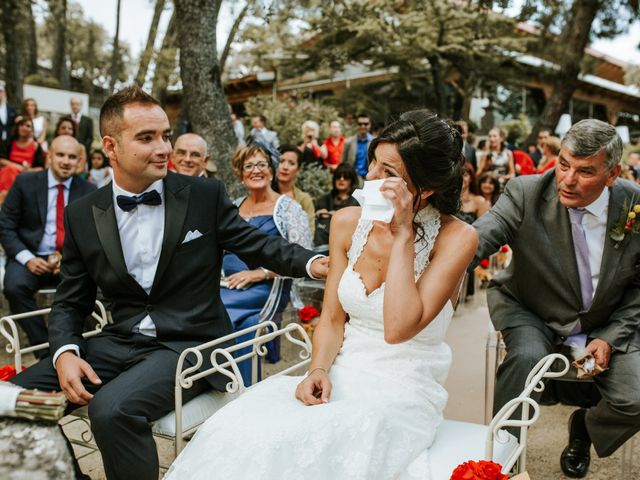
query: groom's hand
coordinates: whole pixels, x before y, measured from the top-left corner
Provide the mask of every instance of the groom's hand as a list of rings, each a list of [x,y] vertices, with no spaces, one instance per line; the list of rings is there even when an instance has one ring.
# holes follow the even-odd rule
[[[83,385],[81,379],[85,377],[94,384],[99,386],[102,382],[89,364],[84,360],[71,351],[66,351],[59,356],[55,365],[60,385],[70,403],[81,405],[86,405],[94,396],[86,390]]]
[[[296,398],[306,405],[317,405],[325,403],[328,403],[331,392],[331,383],[327,373],[320,369],[316,369],[307,377],[303,381],[299,383],[296,389]]]
[[[310,272],[314,278],[319,279],[324,279],[327,277],[329,268],[329,259],[328,255],[323,257],[320,257],[316,259],[311,263],[310,268]]]

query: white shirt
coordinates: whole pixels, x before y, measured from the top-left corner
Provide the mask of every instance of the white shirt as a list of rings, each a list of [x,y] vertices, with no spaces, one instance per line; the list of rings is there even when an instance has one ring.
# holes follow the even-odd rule
[[[0,102],[0,121],[2,125],[7,126],[8,116],[8,109],[6,101],[2,101],[4,102]],[[6,140],[7,134],[6,136],[6,131],[3,129],[1,134],[2,138],[0,139],[5,140]]]
[[[600,196],[592,203],[585,207],[586,213],[582,219],[582,223],[585,233],[586,241],[589,253],[589,263],[591,272],[593,291],[595,293],[598,283],[605,242],[607,230],[608,208],[610,193],[608,188],[604,188]]]
[[[36,252],[40,256],[47,256],[55,252],[56,236],[56,208],[58,193],[57,185],[60,183],[53,175],[50,169],[48,171],[48,192],[47,209],[44,233]],[[26,248],[17,254],[15,260],[24,265],[36,256]],[[64,203],[65,207],[68,203],[70,187],[73,179],[69,178],[63,182]]]
[[[128,192],[118,186],[114,177],[113,181],[113,198],[114,208],[124,259],[128,272],[145,291],[149,295],[154,280],[160,255],[164,233],[164,214],[165,210],[164,195],[164,185],[162,179],[151,184],[143,193],[153,190],[157,190],[162,199],[162,204],[154,206],[141,204],[127,213],[117,205],[117,196],[121,195],[132,196],[136,194]],[[150,316],[146,315],[135,327],[131,331],[152,337],[156,337],[156,328]],[[53,357],[54,368],[58,356],[68,350],[73,350],[79,357],[79,349],[77,345],[69,344],[61,347],[56,351]]]

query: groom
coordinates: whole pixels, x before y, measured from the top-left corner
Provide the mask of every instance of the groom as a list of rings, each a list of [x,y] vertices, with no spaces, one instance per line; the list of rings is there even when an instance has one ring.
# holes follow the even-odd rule
[[[502,245],[510,244],[514,257],[508,268],[494,279],[486,294],[494,328],[502,332],[508,354],[498,370],[493,412],[520,393],[530,369],[544,356],[558,349],[566,339],[581,340],[600,366],[609,370],[593,378],[603,398],[594,408],[574,412],[569,421],[570,440],[561,457],[562,471],[571,478],[582,478],[589,468],[591,441],[600,457],[609,456],[640,428],[640,235],[627,232],[620,238],[612,238],[612,229],[624,226],[630,202],[640,203],[640,187],[619,178],[622,143],[614,127],[598,120],[589,119],[576,123],[564,137],[555,170],[539,176],[520,177],[509,182],[504,193],[490,212],[473,223],[481,239],[475,262],[490,255]]]
[[[222,250],[236,252],[252,268],[262,266],[288,276],[326,276],[326,260],[314,258],[313,253],[277,237],[262,234],[240,219],[221,182],[166,173],[171,152],[169,119],[156,100],[134,85],[110,96],[101,109],[100,122],[103,145],[114,171],[113,183],[69,206],[65,213],[65,239],[61,277],[49,322],[49,337],[53,361],[41,361],[13,379],[16,384],[29,388],[63,390],[73,406],[88,404],[91,427],[109,479],[158,480],[158,459],[150,423],[173,410],[175,373],[178,356],[185,349],[234,332],[219,295]],[[81,336],[84,319],[93,309],[98,286],[112,306],[113,322],[98,336],[85,340]],[[209,387],[224,389],[225,379],[215,377],[199,381],[185,393],[185,403]]]

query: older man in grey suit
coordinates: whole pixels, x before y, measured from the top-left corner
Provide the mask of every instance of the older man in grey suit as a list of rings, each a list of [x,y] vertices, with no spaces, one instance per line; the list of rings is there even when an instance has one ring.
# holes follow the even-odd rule
[[[640,235],[624,229],[630,205],[640,203],[640,187],[619,178],[622,143],[613,126],[593,119],[580,121],[572,127],[563,140],[556,169],[539,176],[520,177],[509,182],[504,193],[490,212],[473,223],[480,235],[480,243],[475,262],[491,254],[504,244],[510,244],[514,257],[508,268],[494,279],[487,292],[490,314],[495,328],[503,333],[508,355],[498,371],[494,408],[495,412],[522,390],[528,371],[545,355],[556,350],[569,337],[581,335],[587,351],[593,354],[597,363],[607,371],[593,378],[603,398],[595,407],[575,411],[569,420],[570,440],[561,457],[561,466],[564,473],[573,478],[582,478],[588,471],[592,441],[598,456],[609,456],[640,428]]]

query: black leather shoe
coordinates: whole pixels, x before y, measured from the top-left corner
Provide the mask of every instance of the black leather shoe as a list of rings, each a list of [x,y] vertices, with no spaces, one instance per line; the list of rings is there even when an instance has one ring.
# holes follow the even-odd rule
[[[581,409],[575,411],[571,416],[569,420],[569,445],[562,451],[560,462],[563,473],[570,478],[583,478],[587,474],[590,462],[590,453],[591,441],[587,432],[584,420],[584,415],[587,410]]]

